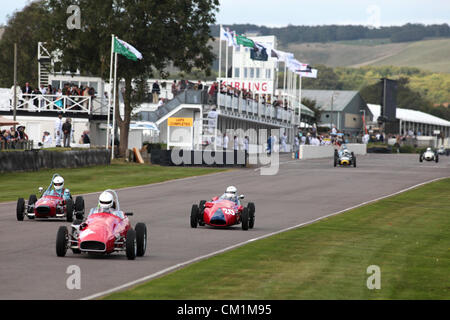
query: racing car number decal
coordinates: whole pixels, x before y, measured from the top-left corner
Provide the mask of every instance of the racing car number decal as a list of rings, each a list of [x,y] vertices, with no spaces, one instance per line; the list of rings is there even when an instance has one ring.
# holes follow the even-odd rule
[[[233,209],[229,209],[225,208],[223,210],[225,214],[231,215],[235,215],[235,211]]]

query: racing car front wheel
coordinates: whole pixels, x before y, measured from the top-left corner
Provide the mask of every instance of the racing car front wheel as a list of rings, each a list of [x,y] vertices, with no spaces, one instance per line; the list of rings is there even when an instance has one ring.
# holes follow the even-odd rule
[[[423,162],[423,157],[424,156],[420,155],[419,160],[421,162]]]
[[[193,204],[195,205],[192,206],[190,218],[190,222],[191,228],[197,228],[198,222],[198,218],[199,210],[198,205]]]
[[[16,212],[17,219],[18,221],[22,221],[24,220],[25,202],[23,198],[19,198],[17,203]]]
[[[68,231],[67,227],[64,226],[60,226],[57,233],[56,244],[56,253],[58,257],[63,257],[66,255],[68,244]]]
[[[132,229],[130,229],[127,231],[126,238],[126,255],[128,259],[129,260],[133,260],[136,258],[137,252],[137,246],[136,235],[136,231]]]
[[[139,257],[144,256],[146,250],[147,244],[147,229],[145,224],[143,223],[137,223],[135,227],[137,244],[137,256]]]
[[[249,202],[247,206],[249,213],[249,228],[252,229],[253,229],[255,221],[255,206],[253,202]]]
[[[68,199],[66,202],[66,218],[67,222],[72,222],[73,220],[74,204],[72,199]]]
[[[203,217],[204,217],[204,213],[205,205],[207,201],[205,200],[201,200],[199,204],[199,208],[198,223],[200,226],[204,226],[205,224]]]
[[[439,161],[439,157],[437,154],[435,157],[435,162],[438,163]]]
[[[33,213],[34,204],[37,202],[37,196],[33,194],[31,195],[30,195],[28,203],[28,213]]]
[[[249,228],[249,211],[247,207],[244,207],[241,217],[242,223],[242,229],[244,230],[248,230]]]

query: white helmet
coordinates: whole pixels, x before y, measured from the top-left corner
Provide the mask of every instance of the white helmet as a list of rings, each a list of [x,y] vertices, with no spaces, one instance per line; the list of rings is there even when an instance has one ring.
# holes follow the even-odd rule
[[[99,198],[99,207],[103,209],[108,209],[112,207],[114,202],[114,198],[112,194],[106,191],[102,193]]]
[[[226,190],[226,192],[224,193],[236,195],[237,191],[237,188],[233,186],[229,186]]]
[[[63,189],[64,185],[64,179],[60,176],[58,176],[53,179],[53,183],[54,189],[59,191],[59,190]]]

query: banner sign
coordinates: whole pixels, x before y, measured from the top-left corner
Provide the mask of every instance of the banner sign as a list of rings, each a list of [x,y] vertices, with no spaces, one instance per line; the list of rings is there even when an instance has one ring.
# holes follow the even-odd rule
[[[168,118],[168,126],[173,127],[193,127],[193,119],[191,118]]]
[[[222,82],[223,83],[239,90],[243,90],[243,89],[252,91],[253,93],[264,94],[272,94],[273,92],[273,81],[255,81],[239,79],[229,78],[227,79],[223,78],[217,80]]]

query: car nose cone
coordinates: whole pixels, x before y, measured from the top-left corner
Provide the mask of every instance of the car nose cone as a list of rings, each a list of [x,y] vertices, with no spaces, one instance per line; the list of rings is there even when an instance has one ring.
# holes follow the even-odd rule
[[[217,209],[211,219],[210,218],[210,223],[216,225],[224,225],[226,224],[226,220],[223,212],[221,209]]]

